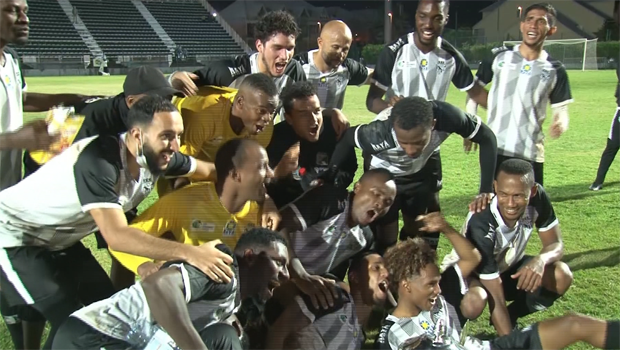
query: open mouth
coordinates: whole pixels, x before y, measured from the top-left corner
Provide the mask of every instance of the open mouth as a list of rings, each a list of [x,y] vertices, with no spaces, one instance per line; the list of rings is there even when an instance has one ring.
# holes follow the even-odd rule
[[[314,125],[316,126],[311,127],[309,131],[310,135],[315,136],[317,135],[318,131],[318,125]]]
[[[276,73],[278,76],[283,74],[287,64],[286,62],[276,62],[275,65]]]
[[[273,291],[280,286],[280,283],[277,281],[273,281],[273,280],[268,283],[267,290],[269,295],[267,296],[272,297],[273,295]]]
[[[375,220],[378,216],[379,214],[376,209],[371,209],[366,212],[366,218],[365,218],[367,222],[371,222]]]
[[[162,156],[163,161],[167,163],[170,162],[173,154],[172,152],[164,152],[166,153],[162,153],[161,158]]]
[[[388,286],[388,280],[384,280],[379,283],[379,289],[386,295],[386,299],[393,307],[397,307],[397,303],[393,295],[389,289]]]
[[[431,306],[435,306],[434,305],[436,302],[438,297],[437,296],[433,296],[435,297],[429,298],[429,302]]]
[[[423,30],[422,33],[422,37],[427,40],[430,40],[434,38],[434,31],[428,30]]]
[[[256,132],[257,134],[261,132],[265,129],[265,125],[258,124],[254,127],[256,128]]]
[[[529,31],[526,33],[528,38],[533,39],[537,38],[538,34],[534,32],[530,31]]]
[[[506,208],[506,213],[510,215],[514,215],[518,213],[518,209],[517,208],[513,209]]]

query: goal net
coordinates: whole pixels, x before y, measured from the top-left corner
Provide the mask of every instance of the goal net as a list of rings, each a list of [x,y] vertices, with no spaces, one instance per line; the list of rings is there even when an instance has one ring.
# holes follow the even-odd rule
[[[545,40],[543,48],[554,58],[562,62],[567,69],[592,70],[598,70],[597,59],[597,38],[593,39],[580,38],[578,39]],[[522,41],[504,41],[504,44],[520,44]]]

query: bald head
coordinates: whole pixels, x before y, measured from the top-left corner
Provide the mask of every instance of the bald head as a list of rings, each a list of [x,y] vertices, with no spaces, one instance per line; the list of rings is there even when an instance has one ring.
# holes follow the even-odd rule
[[[330,69],[335,69],[344,62],[350,49],[352,41],[352,33],[349,27],[343,22],[339,20],[334,20],[325,24],[322,29],[320,36],[317,40],[320,56]]]

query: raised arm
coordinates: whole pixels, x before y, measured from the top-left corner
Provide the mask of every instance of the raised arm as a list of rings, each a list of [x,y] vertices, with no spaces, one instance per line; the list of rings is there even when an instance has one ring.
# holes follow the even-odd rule
[[[73,106],[78,104],[87,99],[93,97],[77,94],[51,94],[28,92],[23,92],[23,112],[43,112],[48,110],[55,106],[61,105],[68,106]]]
[[[180,270],[175,268],[165,268],[147,277],[142,283],[142,287],[154,320],[162,327],[175,342],[178,347],[182,349],[207,349],[199,334],[194,327],[190,318],[187,307],[186,292],[184,293],[186,287],[183,280],[183,276]]]

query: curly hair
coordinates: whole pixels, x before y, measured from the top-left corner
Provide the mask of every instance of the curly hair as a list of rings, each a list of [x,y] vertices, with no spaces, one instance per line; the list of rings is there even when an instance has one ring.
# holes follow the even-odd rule
[[[267,41],[273,36],[281,33],[287,36],[293,35],[296,39],[300,35],[301,31],[296,22],[294,17],[289,13],[285,11],[272,11],[274,12],[269,12],[259,19],[255,28],[255,37],[264,43]]]
[[[402,241],[391,247],[387,250],[384,256],[385,264],[389,274],[390,288],[395,294],[398,290],[398,286],[401,281],[406,280],[419,275],[421,270],[427,265],[432,263],[435,264],[437,260],[436,252],[422,238],[417,237],[407,239],[406,241]]]

